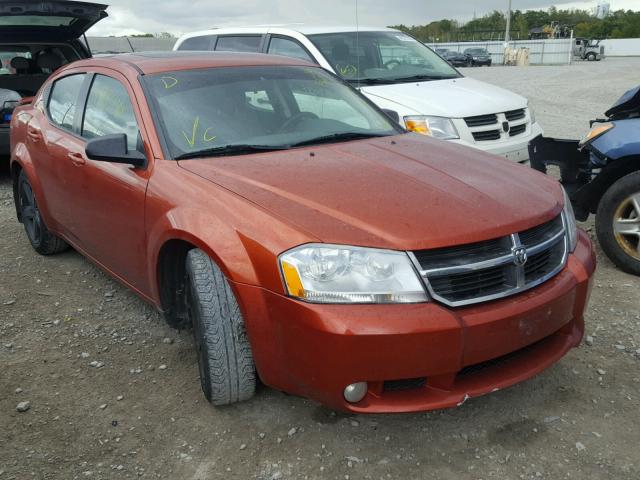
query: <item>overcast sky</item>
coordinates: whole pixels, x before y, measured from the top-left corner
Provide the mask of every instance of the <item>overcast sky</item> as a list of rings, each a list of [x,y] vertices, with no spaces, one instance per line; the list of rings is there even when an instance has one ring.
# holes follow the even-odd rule
[[[110,16],[92,29],[89,35],[119,35],[165,31],[177,34],[219,26],[291,23],[306,23],[342,25],[355,23],[355,0],[261,0],[103,0],[111,5],[108,11]],[[408,25],[423,24],[444,18],[455,18],[461,20],[470,20],[474,14],[481,15],[496,9],[506,9],[508,0],[359,0],[359,15],[361,25],[382,26],[404,23]],[[597,5],[597,0],[587,1],[512,0],[514,9],[527,9],[546,8],[552,5],[562,8],[591,8]],[[612,9],[640,9],[640,0],[610,0]]]

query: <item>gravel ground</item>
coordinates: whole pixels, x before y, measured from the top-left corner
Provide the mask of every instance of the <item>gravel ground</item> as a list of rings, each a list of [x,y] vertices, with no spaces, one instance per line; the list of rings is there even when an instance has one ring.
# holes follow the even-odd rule
[[[347,479],[536,479],[541,478],[640,479],[640,416],[640,279],[618,272],[602,254],[587,322],[589,341],[548,371],[518,386],[467,402],[461,408],[425,414],[353,416],[332,412],[310,401],[262,388],[254,399],[238,406],[216,409],[202,399],[190,334],[172,332],[152,309],[72,251],[49,259],[35,255],[14,215],[8,176],[0,175],[0,451],[0,479],[110,479],[153,478],[206,480],[215,478],[264,479],[308,478]],[[580,63],[571,67],[487,68],[466,70],[467,75],[501,85],[528,96],[548,135],[578,137],[586,130],[588,120],[599,116],[625,90],[637,84],[640,59],[609,59],[599,63]]]

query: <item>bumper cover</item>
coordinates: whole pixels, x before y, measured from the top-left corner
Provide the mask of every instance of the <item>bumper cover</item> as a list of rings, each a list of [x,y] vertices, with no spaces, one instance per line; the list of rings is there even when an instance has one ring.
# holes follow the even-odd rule
[[[588,301],[595,261],[592,245],[586,234],[581,233],[578,247],[563,271],[545,284],[526,293],[502,300],[460,309],[449,309],[435,303],[408,305],[317,305],[300,302],[260,288],[234,284],[244,314],[258,372],[263,382],[271,387],[310,398],[336,409],[362,413],[409,412],[455,407],[467,399],[501,389],[530,378],[555,363],[580,342],[584,331],[583,314]],[[351,405],[342,398],[345,385],[361,381],[368,381],[369,390],[363,401]],[[425,379],[415,388],[397,391],[385,389],[385,383],[406,379]]]

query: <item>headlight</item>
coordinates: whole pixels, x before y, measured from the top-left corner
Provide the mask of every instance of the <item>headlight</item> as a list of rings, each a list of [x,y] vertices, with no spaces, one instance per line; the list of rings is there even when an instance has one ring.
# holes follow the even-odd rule
[[[458,139],[459,135],[451,119],[443,117],[429,116],[406,116],[404,119],[407,130],[424,135],[432,136],[436,138],[445,140]]]
[[[531,123],[531,124],[535,124],[536,123],[536,119],[534,111],[532,107],[528,104],[527,105],[527,109],[528,107]]]
[[[580,142],[581,146],[593,141],[602,135],[615,127],[615,124],[611,123],[600,123],[594,125],[590,131],[586,134]]]
[[[281,255],[279,261],[288,294],[293,297],[313,303],[367,303],[371,304],[416,303],[428,301],[423,285],[407,254],[402,252],[357,247],[317,244],[310,244],[295,248]]]
[[[564,207],[563,214],[565,221],[569,243],[570,252],[575,251],[577,245],[578,237],[578,231],[574,211],[572,206],[571,201],[566,191],[563,188],[564,198]]]

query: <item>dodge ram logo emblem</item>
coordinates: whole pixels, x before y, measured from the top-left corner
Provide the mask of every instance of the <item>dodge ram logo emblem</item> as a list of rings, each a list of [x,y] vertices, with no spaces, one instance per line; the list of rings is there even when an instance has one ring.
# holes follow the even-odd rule
[[[509,123],[505,121],[505,122],[502,123],[502,126],[505,133],[509,133],[510,129],[510,127]]]
[[[527,263],[528,259],[528,254],[526,248],[522,246],[518,247],[514,247],[512,251],[513,253],[514,264],[517,266],[523,266]]]

